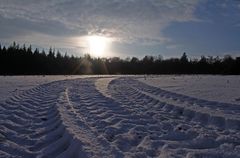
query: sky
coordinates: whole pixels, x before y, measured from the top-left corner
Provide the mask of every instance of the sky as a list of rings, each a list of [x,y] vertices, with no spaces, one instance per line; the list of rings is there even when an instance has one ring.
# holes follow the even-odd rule
[[[202,55],[209,56],[223,56],[227,54],[234,56],[240,56],[240,0],[137,0],[0,0],[0,43],[3,45],[9,45],[15,41],[20,44],[31,44],[33,48],[45,49],[54,48],[64,53],[67,52],[76,56],[80,56],[89,52],[91,45],[97,50],[96,43],[90,44],[88,39],[92,36],[103,37],[105,42],[104,53],[100,56],[117,56],[123,58],[136,56],[140,58],[146,55],[151,55],[156,56],[161,55],[165,58],[176,57],[180,57],[185,51],[189,57],[196,58]]]

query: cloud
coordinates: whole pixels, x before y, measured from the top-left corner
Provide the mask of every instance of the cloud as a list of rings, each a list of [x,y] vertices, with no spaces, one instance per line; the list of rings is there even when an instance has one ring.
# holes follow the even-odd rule
[[[29,0],[0,0],[0,19],[5,25],[0,26],[0,30],[6,30],[3,37],[12,36],[15,34],[19,35],[34,32],[55,36],[80,36],[88,34],[97,34],[112,37],[121,42],[132,42],[141,41],[144,43],[149,43],[164,42],[167,40],[160,32],[172,22],[181,22],[195,20],[194,13],[198,1],[186,0],[185,1],[177,0],[166,1],[160,0],[90,0],[43,0],[39,1]],[[7,25],[11,25],[8,29]]]

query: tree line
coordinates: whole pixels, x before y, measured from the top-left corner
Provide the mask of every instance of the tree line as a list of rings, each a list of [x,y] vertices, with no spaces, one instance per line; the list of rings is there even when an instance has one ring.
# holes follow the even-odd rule
[[[51,48],[46,53],[45,50],[40,51],[36,48],[34,51],[31,46],[26,47],[26,45],[20,46],[14,42],[10,47],[0,46],[0,75],[70,75],[93,74],[223,74],[240,75],[240,57],[236,57],[234,58],[229,55],[226,55],[222,58],[209,56],[207,57],[203,56],[199,59],[189,59],[184,52],[180,58],[176,58],[164,59],[160,56],[157,57],[153,56],[146,56],[140,60],[136,57],[122,59],[118,57],[104,58],[94,58],[87,54],[82,57],[69,56],[66,52],[64,56],[58,51]]]

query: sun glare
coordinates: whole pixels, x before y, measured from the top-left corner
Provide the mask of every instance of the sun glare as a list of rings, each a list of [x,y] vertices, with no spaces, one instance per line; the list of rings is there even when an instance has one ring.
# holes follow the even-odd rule
[[[106,48],[109,42],[107,38],[106,37],[98,36],[88,36],[87,40],[88,40],[89,53],[93,56],[97,57],[101,57],[105,55]]]

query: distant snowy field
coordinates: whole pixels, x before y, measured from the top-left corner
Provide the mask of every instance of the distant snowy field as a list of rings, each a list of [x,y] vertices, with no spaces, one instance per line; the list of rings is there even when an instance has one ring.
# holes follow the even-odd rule
[[[3,101],[14,94],[20,93],[25,90],[32,88],[39,85],[55,81],[69,79],[80,78],[89,77],[87,76],[71,76],[67,75],[65,76],[61,75],[59,75],[54,76],[0,76],[0,102]]]
[[[140,81],[156,87],[173,92],[207,100],[238,104],[240,104],[240,76],[231,76],[209,75],[151,75],[145,76],[138,75],[140,76],[134,76]],[[47,83],[54,81],[61,80],[79,78],[85,78],[90,76],[69,76],[64,76],[0,76],[0,102],[4,100],[14,94],[34,87],[42,84]],[[97,76],[91,76],[96,78]]]
[[[160,76],[155,75],[151,76],[141,77],[139,80],[153,86],[158,87],[162,89],[181,94],[183,94],[194,97],[208,100],[215,101],[231,103],[240,104],[240,76],[232,76],[210,75],[158,75]]]
[[[38,157],[57,157],[62,158],[69,157],[73,158],[78,157],[162,157],[217,157],[240,157],[240,76],[169,75],[149,76],[32,76],[0,77],[0,158],[21,157],[27,158]]]

